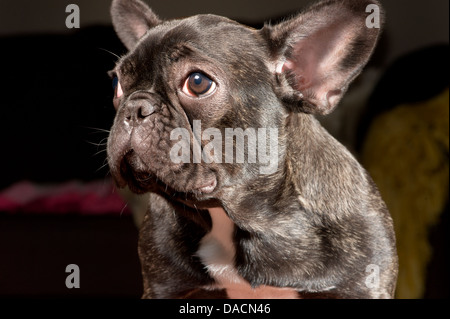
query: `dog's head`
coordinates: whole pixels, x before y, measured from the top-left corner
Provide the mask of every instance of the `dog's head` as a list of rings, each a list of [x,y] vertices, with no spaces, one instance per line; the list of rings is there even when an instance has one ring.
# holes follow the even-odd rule
[[[272,164],[271,174],[278,174],[281,170],[286,142],[285,126],[290,113],[297,112],[327,114],[336,107],[352,80],[358,75],[370,56],[377,40],[382,22],[379,4],[374,0],[329,0],[321,2],[289,20],[273,26],[267,25],[260,30],[250,28],[223,17],[212,15],[200,15],[178,20],[162,21],[140,0],[114,0],[111,9],[115,31],[130,52],[119,60],[112,73],[115,79],[114,103],[117,113],[108,143],[108,158],[111,171],[119,186],[129,185],[136,193],[157,189],[202,199],[216,196],[221,190],[248,183],[261,175],[260,166]],[[269,143],[272,153],[271,162],[258,163],[261,147],[259,139]],[[244,132],[245,149],[239,149],[238,137],[226,139],[230,129]],[[275,128],[276,136],[269,136],[269,128]],[[243,154],[244,162],[236,161]],[[249,161],[254,154],[257,161]],[[249,151],[253,143],[256,148]]]

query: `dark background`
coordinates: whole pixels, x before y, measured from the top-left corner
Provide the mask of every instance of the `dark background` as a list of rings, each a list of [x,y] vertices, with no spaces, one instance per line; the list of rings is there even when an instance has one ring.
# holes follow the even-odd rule
[[[105,165],[104,142],[114,117],[111,82],[106,73],[113,68],[116,56],[126,52],[114,33],[109,20],[109,1],[11,1],[0,2],[0,191],[24,179],[39,184],[62,183],[72,180],[87,182],[100,179],[108,179],[108,169]],[[130,214],[112,214],[101,216],[87,216],[75,211],[69,214],[60,215],[45,211],[38,213],[0,211],[0,297],[115,297],[138,298],[142,290],[137,248],[138,231]],[[349,134],[334,126],[352,111],[344,106],[341,112],[328,120],[329,130],[357,154],[363,143],[367,127],[377,115],[401,103],[422,101],[433,97],[448,86],[448,0],[414,1],[385,1],[385,5],[388,13],[388,23],[374,58],[368,68],[378,74],[367,97],[370,101],[357,118]],[[148,1],[163,18],[183,16],[203,12],[223,14],[254,26],[260,26],[263,21],[288,15],[312,1],[223,1]],[[448,297],[448,205],[434,226],[429,229],[429,239],[434,251],[425,276],[425,292],[417,297],[434,298]],[[71,3],[79,4],[81,12],[81,28],[76,31],[65,28],[65,7]],[[79,264],[81,271],[81,288],[69,290],[65,286],[65,267],[72,263]]]

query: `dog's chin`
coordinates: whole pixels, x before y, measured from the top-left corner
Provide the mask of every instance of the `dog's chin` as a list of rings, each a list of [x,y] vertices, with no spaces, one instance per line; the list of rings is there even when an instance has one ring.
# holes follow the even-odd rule
[[[138,194],[141,194],[149,192],[155,189],[157,182],[156,176],[150,173],[143,170],[138,170],[134,169],[130,163],[125,160],[122,160],[120,166],[119,172],[115,178],[116,183],[118,187],[123,188],[128,186],[131,191]]]
[[[183,174],[183,171],[173,171],[168,174],[163,174],[174,177],[171,179],[159,175],[158,172],[154,172],[145,167],[140,160],[130,153],[126,155],[121,159],[113,176],[118,187],[123,188],[127,186],[133,193],[141,194],[150,192],[163,193],[175,200],[179,200],[183,202],[196,202],[211,199],[218,188],[218,181],[216,176],[212,172],[204,176],[198,176],[195,183],[183,183],[186,179],[187,172]]]

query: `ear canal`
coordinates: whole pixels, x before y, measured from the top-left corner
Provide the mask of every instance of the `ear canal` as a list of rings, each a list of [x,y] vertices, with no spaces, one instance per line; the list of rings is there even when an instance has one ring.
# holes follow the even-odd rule
[[[291,102],[297,101],[298,107],[309,113],[328,114],[338,105],[350,84],[367,63],[377,42],[382,24],[383,18],[381,5],[375,0],[327,0],[318,3],[292,19],[273,26],[266,26],[262,31],[268,42],[274,65],[273,69],[277,72],[285,99]],[[367,22],[371,13],[367,8],[378,8],[380,25]]]
[[[114,28],[118,36],[126,47],[127,49],[131,50],[144,35],[148,30],[161,23],[161,21],[146,4],[139,0],[113,0],[110,11]]]

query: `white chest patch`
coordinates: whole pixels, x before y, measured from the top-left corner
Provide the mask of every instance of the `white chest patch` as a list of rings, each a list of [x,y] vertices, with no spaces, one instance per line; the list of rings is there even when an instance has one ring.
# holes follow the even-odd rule
[[[226,282],[232,282],[239,283],[241,280],[238,275],[234,266],[235,249],[233,241],[234,224],[222,208],[211,208],[209,210],[212,221],[212,230],[201,240],[199,249],[197,253],[203,263],[211,276],[219,283]]]
[[[247,281],[240,276],[234,266],[235,248],[233,241],[233,237],[235,226],[233,222],[222,208],[211,208],[209,211],[212,221],[212,230],[202,238],[199,249],[196,254],[201,260],[208,272],[215,280],[218,285],[213,288],[226,289],[228,297],[232,299],[243,299],[241,298],[256,299],[264,298],[271,299],[294,299],[298,298],[298,294],[294,289],[288,288],[280,288],[267,286],[263,286],[253,289]]]

